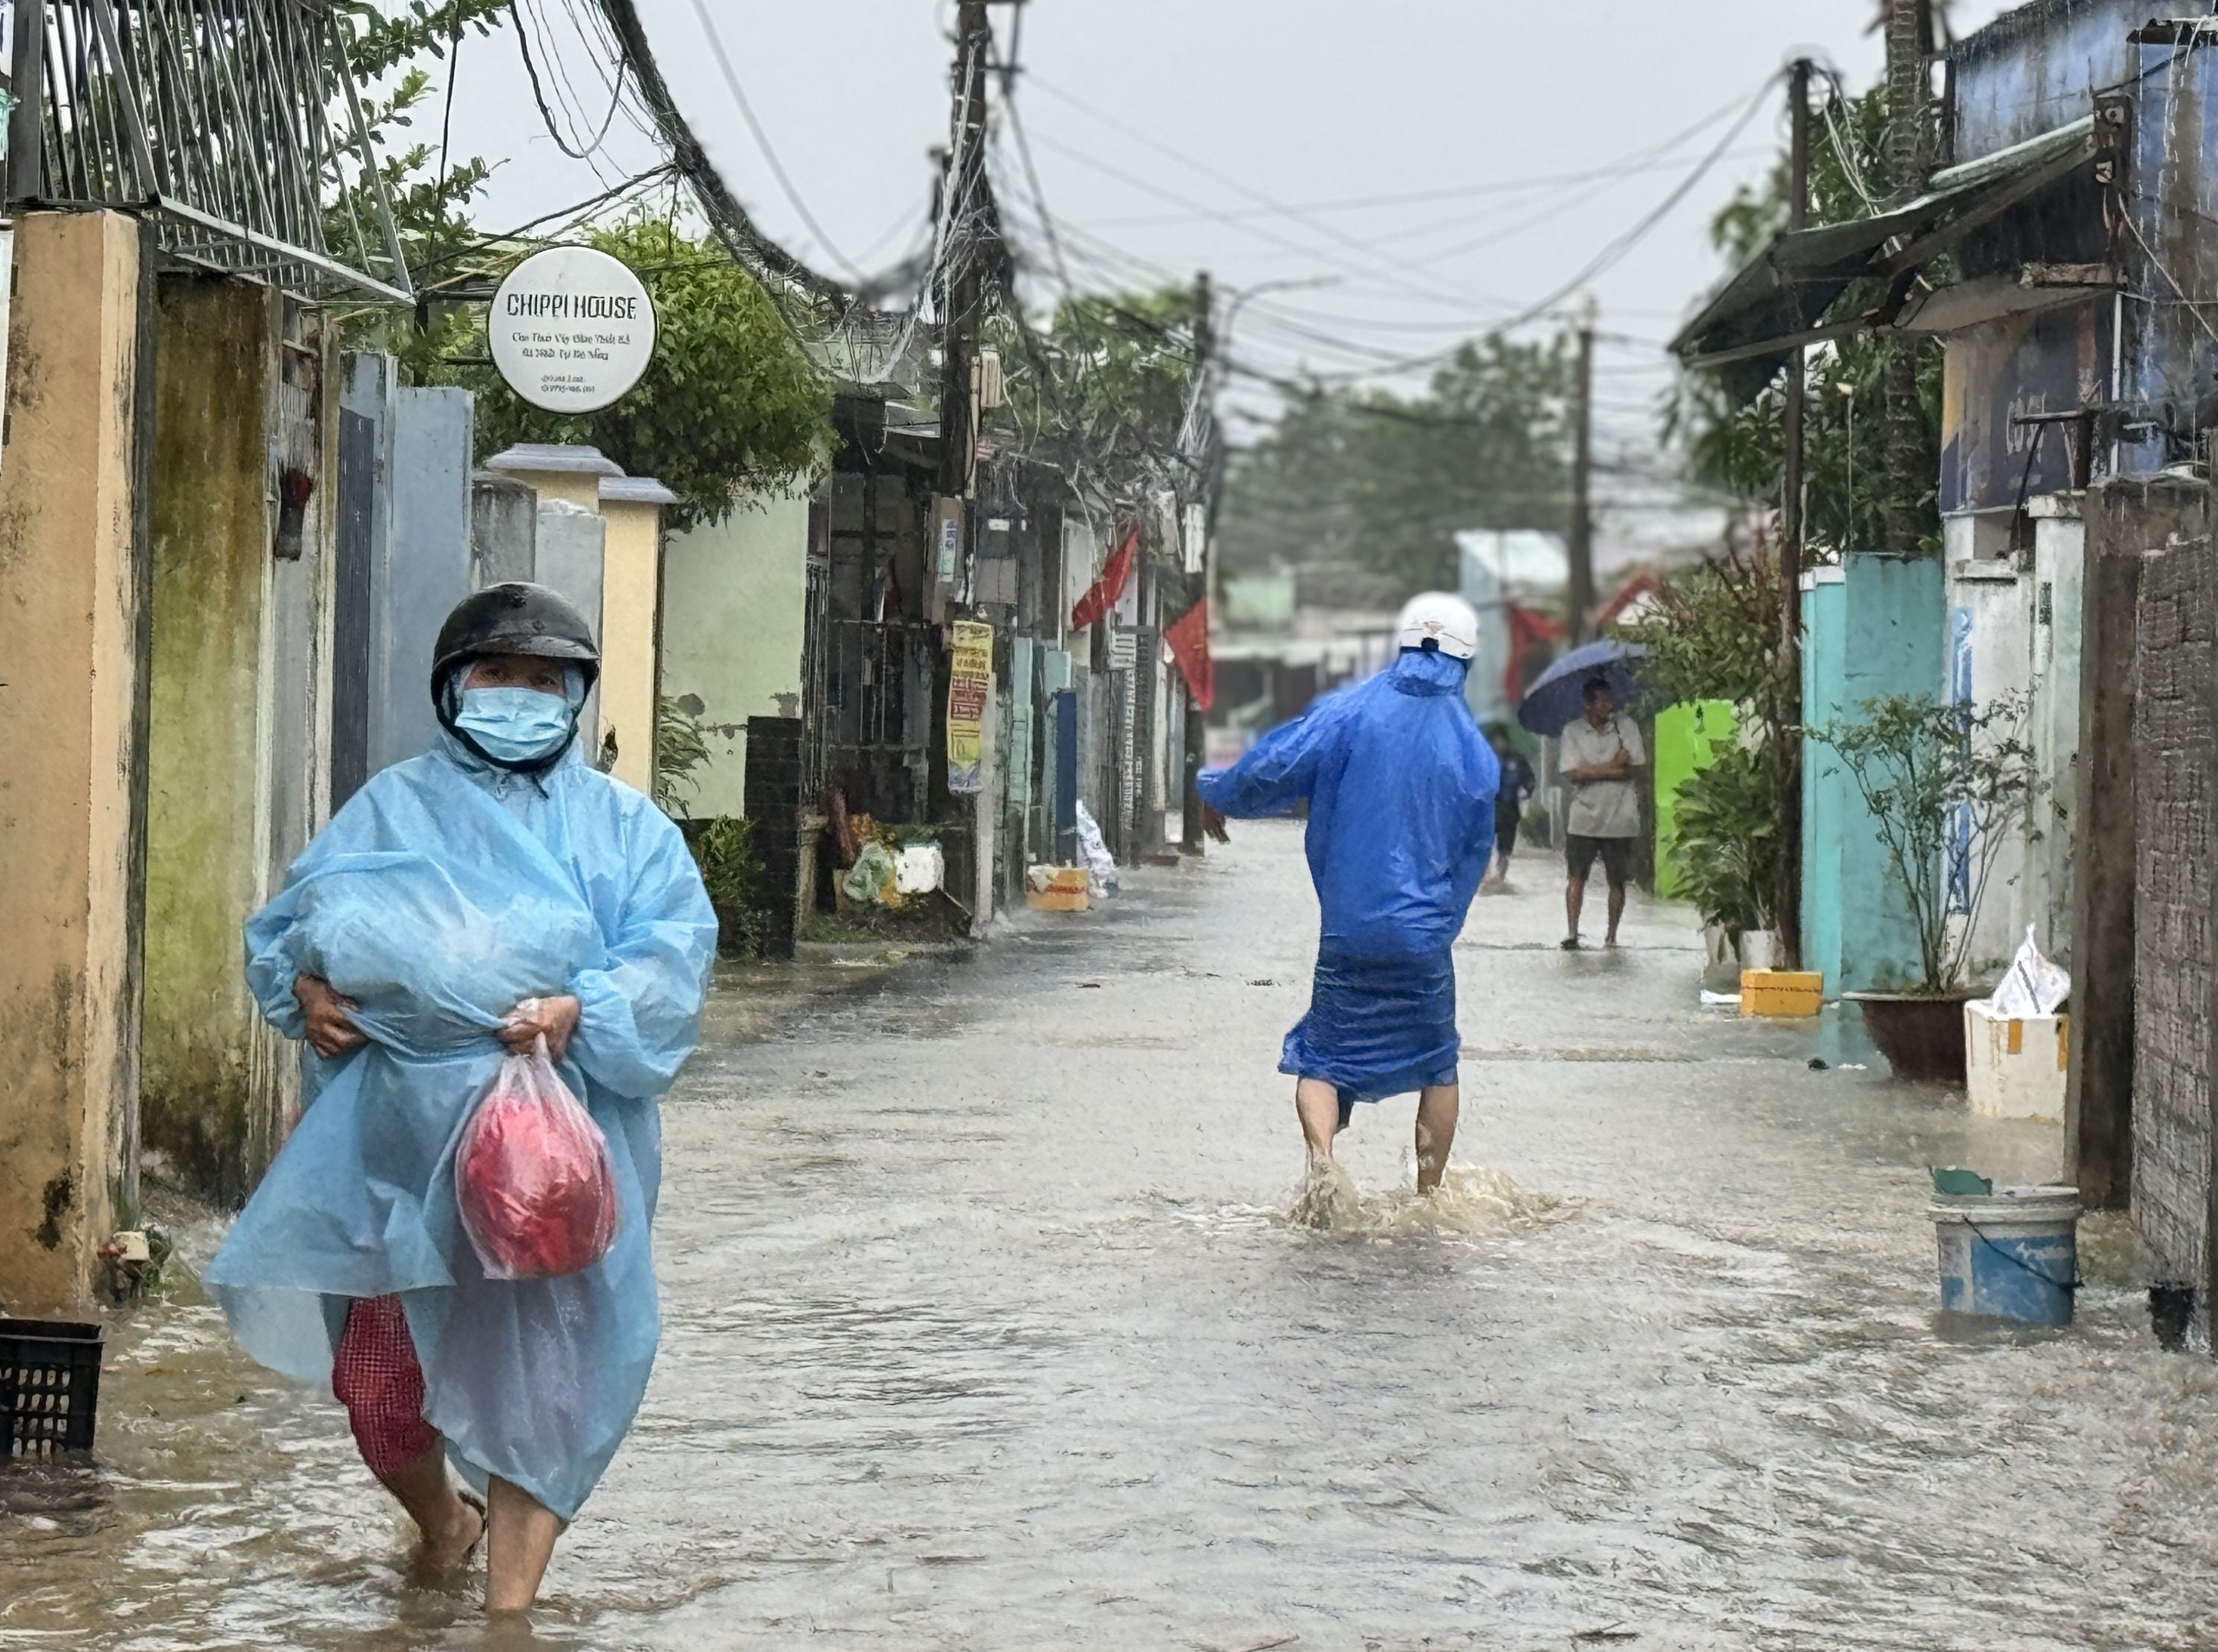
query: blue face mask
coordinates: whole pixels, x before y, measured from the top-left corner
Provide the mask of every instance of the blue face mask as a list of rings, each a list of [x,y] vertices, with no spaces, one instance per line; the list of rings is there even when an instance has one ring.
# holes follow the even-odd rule
[[[456,722],[485,754],[502,763],[530,764],[561,753],[574,735],[574,710],[566,697],[519,687],[464,690]]]

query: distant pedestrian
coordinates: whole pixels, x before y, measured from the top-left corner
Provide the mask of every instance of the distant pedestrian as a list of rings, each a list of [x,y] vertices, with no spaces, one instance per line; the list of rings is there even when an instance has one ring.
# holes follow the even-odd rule
[[[1506,730],[1498,726],[1489,731],[1488,740],[1500,769],[1500,786],[1495,802],[1494,858],[1483,886],[1507,891],[1508,872],[1527,803],[1538,784],[1531,767],[1515,748]]]
[[[522,1611],[534,1602],[555,1542],[615,1454],[643,1396],[659,1331],[650,1230],[660,1175],[659,1099],[693,1048],[716,936],[716,918],[681,833],[648,799],[583,761],[578,718],[599,671],[599,651],[584,617],[551,589],[509,583],[468,597],[440,630],[429,688],[443,731],[431,751],[383,770],[354,795],[293,865],[283,893],[247,923],[247,981],[271,1025],[308,1045],[311,1104],[204,1275],[245,1351],[285,1374],[328,1382],[344,1407],[366,1465],[418,1526],[418,1575],[428,1579],[458,1570],[482,1543],[488,1550],[487,1610]],[[613,1245],[582,1271],[554,1277],[490,1278],[459,1221],[456,1161],[463,1125],[509,1052],[549,1058],[604,1137],[619,1208]]]
[[[1580,924],[1586,886],[1595,859],[1601,859],[1608,883],[1606,946],[1617,946],[1631,870],[1632,846],[1642,828],[1636,778],[1647,759],[1638,730],[1631,720],[1618,713],[1606,677],[1596,676],[1584,683],[1584,714],[1566,725],[1560,740],[1560,778],[1573,788],[1567,822],[1568,878],[1566,897],[1568,933],[1561,946],[1568,951],[1580,947]]]
[[[1419,1092],[1415,1135],[1417,1189],[1432,1192],[1445,1170],[1460,1109],[1453,947],[1493,849],[1498,765],[1463,701],[1463,683],[1477,641],[1477,615],[1461,599],[1437,593],[1413,599],[1400,616],[1398,658],[1378,677],[1319,701],[1304,716],[1267,735],[1232,768],[1200,776],[1203,801],[1225,816],[1277,816],[1307,804],[1306,852],[1321,908],[1321,933],[1309,1011],[1285,1039],[1280,1071],[1297,1078],[1295,1105],[1313,1170],[1331,1165],[1334,1136],[1349,1124],[1354,1104]]]

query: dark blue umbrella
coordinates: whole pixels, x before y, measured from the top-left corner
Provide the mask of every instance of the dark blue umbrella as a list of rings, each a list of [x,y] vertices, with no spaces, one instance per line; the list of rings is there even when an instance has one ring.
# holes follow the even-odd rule
[[[1607,639],[1586,645],[1557,659],[1541,674],[1521,700],[1517,713],[1520,724],[1533,734],[1552,738],[1559,735],[1566,724],[1584,712],[1584,684],[1599,675],[1608,683],[1613,700],[1620,709],[1633,709],[1641,695],[1636,664],[1648,652],[1643,645]]]

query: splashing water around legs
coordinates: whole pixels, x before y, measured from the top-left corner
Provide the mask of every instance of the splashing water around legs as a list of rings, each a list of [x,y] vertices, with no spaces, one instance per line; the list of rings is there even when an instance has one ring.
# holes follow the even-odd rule
[[[1350,1238],[1469,1234],[1540,1227],[1571,1215],[1571,1208],[1557,1196],[1527,1190],[1502,1171],[1476,1165],[1449,1165],[1431,1193],[1419,1193],[1406,1188],[1366,1195],[1335,1162],[1311,1167],[1295,1196],[1287,1220],[1325,1234]]]
[[[1440,1183],[1452,1149],[1460,1112],[1460,1085],[1426,1085],[1421,1092],[1415,1127],[1417,1192],[1430,1195]],[[1337,1088],[1324,1080],[1303,1077],[1297,1083],[1295,1103],[1313,1174],[1333,1164],[1333,1142],[1346,1119]]]

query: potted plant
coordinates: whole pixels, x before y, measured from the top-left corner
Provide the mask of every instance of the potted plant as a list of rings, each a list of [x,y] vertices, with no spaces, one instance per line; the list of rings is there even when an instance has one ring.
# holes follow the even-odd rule
[[[1862,721],[1811,733],[1837,755],[1869,812],[1914,923],[1919,954],[1919,980],[1904,990],[1845,993],[1860,1006],[1868,1031],[1898,1078],[1962,1081],[1966,1076],[1962,1004],[1974,994],[1963,982],[1968,952],[1997,858],[2013,832],[2022,826],[2037,786],[2031,748],[2020,736],[2028,703],[2021,694],[1986,703],[1939,702],[1930,696],[1892,695],[1864,703]]]
[[[1741,937],[1772,931],[1772,897],[1777,875],[1776,811],[1769,763],[1762,750],[1730,739],[1711,742],[1712,761],[1681,783],[1677,794],[1673,855],[1683,891],[1702,917],[1713,969],[1706,969],[1706,985],[1737,990]]]

